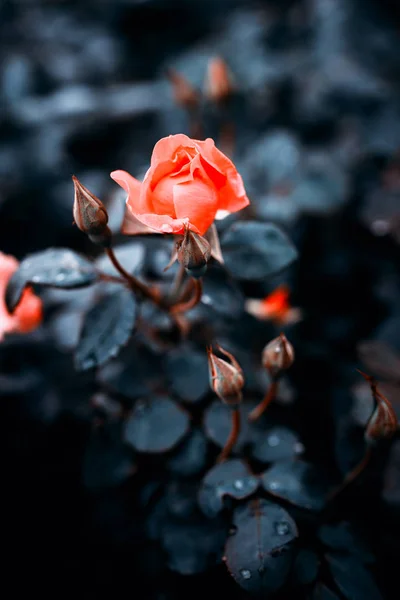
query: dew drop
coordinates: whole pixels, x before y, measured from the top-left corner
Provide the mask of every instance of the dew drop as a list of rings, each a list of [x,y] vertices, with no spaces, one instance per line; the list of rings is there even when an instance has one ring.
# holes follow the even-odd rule
[[[278,446],[280,442],[280,438],[279,436],[275,434],[272,434],[267,438],[267,442],[269,446],[274,447]]]
[[[305,449],[304,445],[300,442],[296,442],[294,446],[294,450],[296,454],[301,454],[303,453]]]
[[[243,490],[244,488],[244,484],[243,480],[238,479],[236,480],[235,480],[233,485],[235,489],[239,490]]]
[[[61,273],[60,273],[56,275],[55,280],[59,282],[65,280],[65,275]]]
[[[201,302],[206,305],[211,305],[212,303],[212,299],[209,295],[205,294],[204,293],[201,299]]]
[[[274,490],[278,489],[279,487],[279,483],[277,481],[273,480],[274,481],[270,481],[268,484],[269,489]]]
[[[41,279],[40,276],[36,275],[32,277],[32,282],[35,283],[39,283]]]
[[[243,579],[248,580],[251,578],[251,572],[247,569],[242,569],[240,572],[240,573],[243,578]]]
[[[275,524],[275,528],[277,535],[283,536],[288,534],[290,529],[289,525],[286,521],[282,521]]]

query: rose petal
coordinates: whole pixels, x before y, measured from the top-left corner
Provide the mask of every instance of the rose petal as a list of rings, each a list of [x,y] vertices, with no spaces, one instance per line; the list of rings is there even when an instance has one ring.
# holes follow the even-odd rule
[[[13,256],[4,254],[0,252],[0,342],[6,333],[16,332],[27,333],[36,328],[42,322],[42,301],[36,296],[31,288],[26,288],[23,293],[17,308],[11,316],[8,312],[4,300],[5,291],[9,280],[20,264]]]
[[[22,333],[28,333],[35,329],[41,322],[43,317],[42,302],[34,293],[32,289],[28,288],[24,290],[24,291],[19,304],[14,313],[14,325],[13,329]]]
[[[145,212],[149,210],[145,196],[141,193],[142,183],[125,171],[121,170],[111,172],[110,177],[128,193],[127,203],[132,209],[134,213],[139,212]]]
[[[125,214],[123,222],[121,228],[121,233],[125,235],[132,235],[151,234],[155,233],[154,229],[150,228],[137,219],[133,214],[130,206],[127,205]]]
[[[246,194],[242,179],[231,160],[215,147],[215,143],[210,137],[203,141],[197,141],[197,144],[200,149],[203,159],[213,170],[226,176],[225,185],[222,185],[218,191],[218,208],[234,212],[238,211],[249,205],[249,200]],[[221,177],[216,177],[214,180],[217,186],[221,183]]]
[[[176,219],[172,218],[168,215],[144,214],[140,215],[136,214],[137,219],[149,227],[160,233],[165,233],[184,234],[184,228],[188,223],[188,219]],[[193,230],[197,232],[194,228]]]
[[[156,167],[162,163],[166,162],[167,156],[172,161],[177,151],[181,147],[191,149],[195,148],[194,141],[184,134],[175,134],[162,138],[155,144],[151,159],[151,168]]]
[[[217,208],[217,194],[215,189],[210,183],[202,181],[199,178],[192,181],[175,185],[173,189],[176,218],[181,219],[188,218],[192,230],[197,232],[202,236],[214,221]]]

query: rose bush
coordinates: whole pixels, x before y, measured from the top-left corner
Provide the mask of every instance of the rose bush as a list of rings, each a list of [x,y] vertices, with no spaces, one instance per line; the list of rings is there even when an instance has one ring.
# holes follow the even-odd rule
[[[162,233],[182,234],[186,224],[193,232],[203,235],[212,224],[219,210],[234,212],[241,210],[249,204],[242,179],[231,160],[215,147],[214,141],[209,138],[204,141],[194,140],[183,134],[176,134],[162,139],[155,145],[151,159],[151,164],[142,183],[123,170],[118,170],[111,173],[111,177],[128,193],[126,214],[122,229],[125,234],[137,233],[137,220],[152,230]]]
[[[0,341],[3,339],[5,334],[13,332],[28,333],[37,327],[42,322],[42,302],[33,292],[30,288],[25,289],[18,306],[11,316],[6,307],[4,298],[7,285],[14,272],[18,269],[19,263],[13,256],[4,254],[0,252]]]

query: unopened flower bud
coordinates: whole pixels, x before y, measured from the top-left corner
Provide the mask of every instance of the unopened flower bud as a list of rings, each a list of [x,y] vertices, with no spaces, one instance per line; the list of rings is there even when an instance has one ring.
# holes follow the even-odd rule
[[[208,241],[203,237],[191,231],[186,227],[184,236],[177,249],[177,256],[179,263],[184,266],[188,274],[195,278],[201,277],[205,273],[211,254],[211,247]]]
[[[227,66],[224,60],[220,57],[214,57],[209,61],[206,80],[206,96],[212,101],[216,103],[223,103],[230,97],[233,91],[233,87],[230,74]]]
[[[191,109],[195,108],[199,102],[199,95],[197,91],[183,75],[172,69],[167,69],[167,76],[172,86],[174,97],[176,104],[184,108]]]
[[[87,234],[94,243],[102,245],[108,246],[111,238],[111,233],[107,225],[108,221],[108,215],[105,207],[101,201],[84,186],[79,181],[74,175],[72,178],[74,185],[74,199],[73,214],[75,223],[81,231]]]
[[[232,354],[224,350],[219,346],[217,346],[218,350],[230,360],[229,362],[214,355],[211,346],[207,350],[209,367],[210,385],[215,394],[225,403],[235,408],[242,400],[242,389],[244,385],[244,378],[242,370],[240,366]]]
[[[277,378],[293,364],[295,355],[294,354],[294,350],[292,344],[287,339],[285,335],[282,332],[279,336],[267,344],[264,349],[262,355],[262,361],[263,365],[269,372],[273,378]]]
[[[377,388],[377,384],[374,378],[360,371],[363,376],[370,385],[372,394],[376,403],[375,409],[371,416],[366,428],[364,435],[365,440],[367,444],[373,444],[382,439],[390,439],[396,433],[398,426],[398,420],[395,412],[390,402]]]

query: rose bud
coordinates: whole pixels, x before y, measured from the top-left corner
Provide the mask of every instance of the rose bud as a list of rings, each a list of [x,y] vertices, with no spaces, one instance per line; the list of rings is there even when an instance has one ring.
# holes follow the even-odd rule
[[[282,332],[279,336],[267,344],[264,349],[262,355],[262,362],[265,368],[269,371],[270,375],[274,378],[278,377],[294,363],[294,351],[293,347]]]
[[[92,242],[101,245],[108,246],[110,242],[111,233],[107,225],[108,221],[108,216],[107,211],[103,203],[84,186],[79,181],[75,176],[72,176],[74,187],[74,202],[73,211],[74,221],[80,230],[88,235]]]
[[[231,76],[228,70],[228,68],[224,60],[220,57],[215,57],[209,61],[206,80],[206,96],[212,101],[216,103],[223,103],[230,97],[233,91],[233,86],[231,80]]]
[[[365,433],[365,439],[367,443],[373,443],[381,439],[389,439],[397,432],[397,418],[393,408],[388,400],[384,401],[377,396],[377,405],[368,423]]]
[[[208,241],[203,237],[190,231],[187,226],[182,241],[178,242],[177,251],[177,257],[180,264],[184,266],[187,273],[195,278],[201,277],[205,272],[207,267],[207,263],[211,255],[211,247]]]
[[[376,402],[376,407],[370,418],[365,431],[364,437],[367,444],[373,444],[382,439],[389,439],[396,433],[398,426],[398,420],[395,412],[390,402],[377,388],[377,383],[374,378],[360,371],[359,371],[370,385],[373,397]]]
[[[197,91],[183,75],[172,69],[167,69],[167,76],[171,84],[176,104],[184,108],[191,109],[195,108],[199,103],[199,95]]]
[[[232,364],[214,355],[211,347],[207,348],[210,380],[210,386],[217,396],[225,403],[235,408],[242,400],[242,389],[244,385],[244,378],[242,370],[240,366],[232,354],[217,346],[219,352],[228,357]]]

